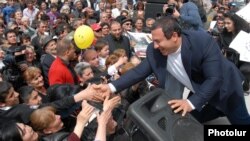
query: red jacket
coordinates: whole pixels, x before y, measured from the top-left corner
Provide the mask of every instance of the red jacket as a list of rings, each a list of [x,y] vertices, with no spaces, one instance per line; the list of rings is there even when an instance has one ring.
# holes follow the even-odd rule
[[[48,78],[49,80],[49,84],[50,86],[56,84],[64,84],[66,83],[71,84],[75,84],[74,80],[74,76],[71,72],[70,70],[62,60],[58,57],[53,61],[53,62],[49,70]],[[76,79],[77,81],[77,78]]]

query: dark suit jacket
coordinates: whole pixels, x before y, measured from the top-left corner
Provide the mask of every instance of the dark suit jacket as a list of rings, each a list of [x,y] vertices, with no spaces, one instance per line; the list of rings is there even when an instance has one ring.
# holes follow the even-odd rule
[[[200,111],[204,105],[206,105],[208,102],[220,110],[224,112],[229,112],[230,108],[236,107],[237,101],[243,97],[243,92],[241,83],[243,79],[242,75],[236,67],[232,63],[228,61],[223,57],[215,40],[209,35],[201,31],[186,31],[181,35],[182,39],[181,54],[184,67],[189,77],[195,92],[195,93],[188,98],[195,108]],[[147,51],[147,58],[139,65],[124,75],[118,80],[111,83],[116,87],[116,89],[119,91],[140,81],[146,78],[149,74],[154,73],[158,79],[160,88],[165,88],[166,70],[167,56],[162,55],[159,50],[153,48],[153,44],[149,44]]]
[[[51,65],[55,59],[51,54],[43,54],[40,60],[42,68],[42,70],[44,77],[45,84],[46,88],[49,87],[49,83],[48,76],[49,70]]]

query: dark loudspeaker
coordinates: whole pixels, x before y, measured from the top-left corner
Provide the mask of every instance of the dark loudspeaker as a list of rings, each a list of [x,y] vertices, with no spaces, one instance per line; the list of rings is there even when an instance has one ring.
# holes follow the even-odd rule
[[[163,5],[165,4],[157,3],[147,3],[145,9],[145,19],[149,18],[153,18],[156,19],[156,17],[162,15],[163,11]]]
[[[133,122],[140,130],[143,134],[147,136],[148,140],[153,141],[203,141],[203,125],[202,125],[192,117],[192,115],[188,113],[185,117],[182,117],[181,114],[175,114],[167,103],[171,99],[165,91],[161,89],[156,89],[149,93],[131,105],[127,113],[129,119],[133,121]]]

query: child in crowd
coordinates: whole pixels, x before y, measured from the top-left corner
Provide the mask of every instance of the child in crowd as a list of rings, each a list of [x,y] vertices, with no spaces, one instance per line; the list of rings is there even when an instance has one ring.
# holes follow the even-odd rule
[[[104,70],[106,69],[105,64],[105,62],[107,58],[109,55],[109,47],[107,41],[106,41],[102,39],[99,40],[98,39],[95,45],[95,48],[98,54],[99,58],[99,63],[101,70],[105,71]]]
[[[113,77],[113,80],[117,80],[115,79],[119,78],[119,70],[121,66],[128,62],[128,57],[126,55],[126,51],[123,49],[118,49],[114,51],[107,59],[105,64],[107,69],[108,74]]]

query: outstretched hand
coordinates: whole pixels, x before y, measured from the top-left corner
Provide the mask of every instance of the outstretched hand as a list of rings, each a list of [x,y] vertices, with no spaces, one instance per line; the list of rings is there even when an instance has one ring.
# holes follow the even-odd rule
[[[109,97],[110,97],[111,91],[108,85],[109,84],[100,84],[98,85],[94,84],[92,85],[93,89],[95,89],[96,92],[104,98]]]
[[[191,112],[192,111],[192,107],[191,106],[188,102],[187,100],[172,100],[168,101],[168,103],[174,111],[174,113],[178,113],[182,111],[182,116],[185,116],[187,112]]]
[[[121,97],[120,96],[116,96],[110,99],[108,98],[110,97],[106,97],[104,102],[103,105],[103,111],[105,111],[111,109],[112,110],[116,107],[121,103]]]
[[[94,111],[94,107],[92,107],[92,106],[88,104],[86,100],[85,99],[82,103],[82,109],[80,113],[78,114],[77,119],[78,122],[83,122],[84,126],[86,124],[93,113]]]
[[[90,83],[87,88],[84,90],[85,94],[85,100],[93,101],[97,102],[101,102],[104,101],[104,98],[101,93],[100,93],[96,90],[94,85],[90,85]]]

